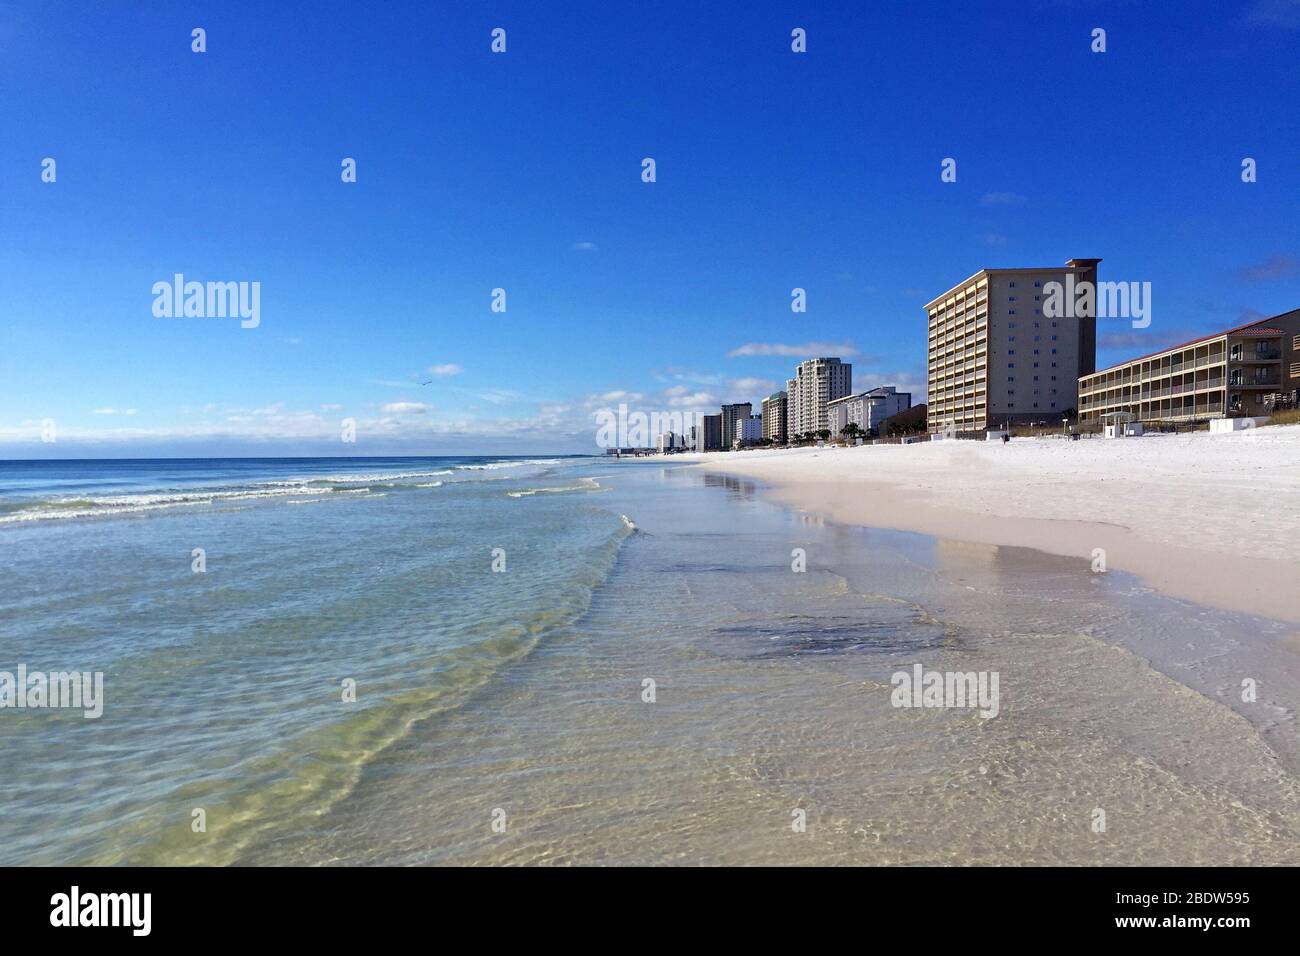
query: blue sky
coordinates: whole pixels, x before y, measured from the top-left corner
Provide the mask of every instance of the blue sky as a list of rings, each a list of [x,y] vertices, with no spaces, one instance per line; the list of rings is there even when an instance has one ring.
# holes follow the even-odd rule
[[[1152,327],[1102,329],[1101,365],[1184,338],[1300,306],[1300,1],[1225,3],[771,3],[6,3],[0,20],[0,457],[594,451],[594,410],[627,401],[635,408],[702,410],[726,400],[760,400],[813,352],[853,360],[855,385],[924,387],[925,301],[982,267],[1056,265],[1071,257],[1102,257],[1101,278],[1152,282]],[[261,282],[261,325],[243,330],[236,319],[154,317],[152,286],[180,271],[188,280]],[[357,420],[356,444],[339,443],[341,419]],[[1258,160],[1258,183],[1241,183],[1242,158]],[[790,311],[791,288],[807,289],[807,313]],[[358,182],[340,182],[342,158],[357,159]],[[1090,52],[1092,28],[1107,29],[1107,53]],[[790,51],[792,28],[807,30],[807,54]],[[506,29],[507,53],[490,52],[492,28]],[[192,28],[207,30],[207,53],[191,52]],[[940,182],[943,158],[957,159],[957,182]],[[507,312],[490,311],[491,289],[506,289]],[[657,182],[641,182],[642,158],[656,159]],[[56,159],[57,182],[41,182],[43,158]],[[40,441],[44,420],[56,422],[56,443]]]

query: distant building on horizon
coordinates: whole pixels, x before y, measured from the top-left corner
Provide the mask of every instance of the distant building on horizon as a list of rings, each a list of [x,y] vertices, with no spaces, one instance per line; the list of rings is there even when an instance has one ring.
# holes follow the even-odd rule
[[[1126,412],[1142,422],[1173,422],[1226,417],[1258,417],[1272,412],[1267,396],[1293,393],[1300,388],[1300,309],[1295,310],[1167,348],[1079,377],[1079,423],[1098,423],[1104,413]]]
[[[669,431],[658,435],[656,441],[656,448],[659,454],[667,454],[685,450],[688,446],[688,439],[686,434]]]
[[[807,359],[797,367],[794,377],[787,382],[787,434],[792,437],[829,428],[827,406],[830,401],[850,394],[852,387],[852,366],[835,357]]]
[[[1043,314],[1044,284],[1051,282],[1096,283],[1098,259],[1069,259],[1064,267],[983,269],[925,304],[928,320],[927,406],[929,431],[979,432],[1006,422],[1052,421],[1078,405],[1078,379],[1096,370],[1096,317],[1069,315],[1053,318]]]
[[[762,401],[761,408],[763,427],[763,438],[778,444],[785,444],[787,440],[787,393],[783,391],[778,391]]]
[[[838,437],[849,423],[857,424],[863,437],[878,428],[883,421],[911,407],[911,394],[906,392],[898,392],[894,386],[883,386],[835,399],[827,403],[829,427],[833,437]]]

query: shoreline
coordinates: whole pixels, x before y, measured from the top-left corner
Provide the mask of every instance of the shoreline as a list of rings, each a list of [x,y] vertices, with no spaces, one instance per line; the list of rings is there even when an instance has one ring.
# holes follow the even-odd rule
[[[963,543],[1023,547],[1080,560],[1082,570],[1091,570],[1094,549],[1104,549],[1107,569],[1130,572],[1161,594],[1208,606],[1300,624],[1300,497],[1300,426],[1274,426],[1248,436],[1175,435],[1113,440],[1018,439],[1009,444],[961,441],[840,448],[808,448],[677,455],[675,459],[713,472],[762,480],[767,497],[794,510],[817,513],[839,523],[919,533]]]

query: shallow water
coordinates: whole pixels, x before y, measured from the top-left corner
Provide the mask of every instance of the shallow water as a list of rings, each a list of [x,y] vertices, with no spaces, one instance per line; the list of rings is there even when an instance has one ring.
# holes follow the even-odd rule
[[[9,578],[0,664],[105,669],[108,706],[98,722],[67,713],[0,711],[0,856],[4,862],[425,863],[1294,863],[1300,860],[1300,798],[1294,757],[1297,655],[1284,626],[1159,598],[1121,574],[1093,575],[1084,561],[830,524],[765,503],[752,483],[659,463],[585,461],[527,465],[425,489],[403,487],[299,508],[268,499],[240,511],[189,505],[145,516],[40,521],[0,531],[0,564]],[[927,670],[998,672],[999,716],[985,720],[972,709],[891,707],[891,675],[919,663]],[[208,546],[208,574],[190,574],[190,547]],[[356,677],[358,703],[341,702],[339,681]],[[1244,677],[1259,681],[1258,702],[1238,699]],[[505,548],[506,572],[491,572],[491,548]],[[207,833],[191,832],[193,808],[207,811]]]

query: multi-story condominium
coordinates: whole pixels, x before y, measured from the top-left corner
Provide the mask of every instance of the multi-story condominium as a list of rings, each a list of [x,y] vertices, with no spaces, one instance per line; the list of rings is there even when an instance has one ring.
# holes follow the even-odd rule
[[[1265,395],[1290,392],[1300,387],[1300,309],[1186,342],[1079,378],[1079,421],[1094,424],[1106,413],[1125,412],[1144,422],[1172,422],[1268,414]]]
[[[848,395],[852,389],[852,365],[834,357],[809,359],[798,366],[794,377],[787,382],[787,431],[789,435],[800,435],[829,428],[827,406],[830,401]]]
[[[732,448],[739,434],[739,423],[752,414],[752,403],[745,402],[721,406],[722,436],[722,448],[727,449]]]
[[[736,437],[734,441],[734,447],[755,444],[762,440],[763,434],[762,414],[753,414],[738,420]]]
[[[722,441],[722,414],[702,416],[703,428],[702,426],[703,451],[721,450],[723,446]]]
[[[883,386],[874,389],[832,400],[827,404],[828,424],[833,436],[839,436],[848,424],[855,423],[863,436],[875,429],[887,418],[911,407],[911,394],[898,392],[894,386]]]
[[[777,444],[782,444],[786,443],[787,419],[787,392],[779,391],[763,400],[761,407],[761,413],[763,425],[763,437]]]
[[[1044,314],[1045,284],[1055,282],[1072,289],[1086,281],[1096,285],[1098,259],[1069,259],[1062,268],[983,269],[926,304],[928,319],[928,430],[938,431],[977,432],[1008,422],[1047,421],[1078,405],[1077,380],[1095,370],[1096,334],[1095,308],[1092,315],[1078,316],[1070,308],[1065,316],[1053,317]],[[1073,276],[1073,284],[1067,286],[1067,276]]]

